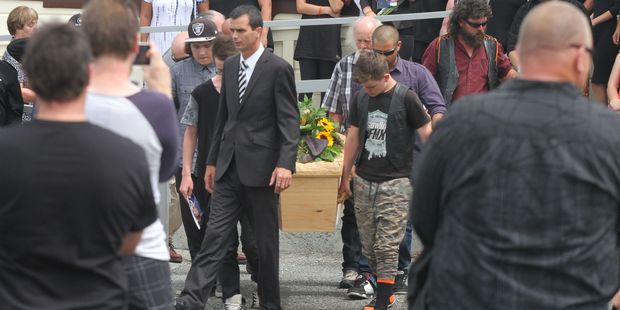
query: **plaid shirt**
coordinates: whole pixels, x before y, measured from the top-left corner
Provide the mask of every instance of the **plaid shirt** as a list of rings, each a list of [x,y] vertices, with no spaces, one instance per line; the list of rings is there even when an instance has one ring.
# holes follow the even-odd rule
[[[390,72],[394,80],[408,87],[417,94],[427,111],[432,116],[438,113],[445,114],[447,110],[445,102],[433,77],[428,70],[419,64],[398,58],[396,65]],[[354,65],[359,57],[359,53],[356,52],[341,59],[335,68],[331,78],[330,84],[326,92],[322,105],[328,112],[342,115],[341,133],[344,133],[349,126],[349,114],[350,102],[354,93],[361,89],[361,85],[353,81],[352,76]]]
[[[359,57],[359,52],[354,53],[346,56],[339,61],[334,69],[329,86],[326,92],[321,106],[325,108],[329,113],[342,114],[341,134],[345,132],[349,125],[348,116],[349,118],[349,103],[354,92],[360,88],[359,84],[355,83],[352,78],[353,66]]]

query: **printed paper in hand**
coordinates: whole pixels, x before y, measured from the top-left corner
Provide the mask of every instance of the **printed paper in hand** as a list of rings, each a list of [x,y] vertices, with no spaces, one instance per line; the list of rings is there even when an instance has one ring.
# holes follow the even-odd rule
[[[200,204],[194,194],[190,198],[186,199],[188,203],[192,216],[197,227],[199,229],[201,228],[200,224],[202,220],[204,214],[204,210],[201,208]]]

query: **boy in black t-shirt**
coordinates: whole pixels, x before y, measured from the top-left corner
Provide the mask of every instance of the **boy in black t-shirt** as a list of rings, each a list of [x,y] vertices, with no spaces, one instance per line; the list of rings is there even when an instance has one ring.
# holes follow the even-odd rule
[[[125,309],[127,305],[127,277],[121,263],[121,254],[131,254],[139,241],[143,228],[154,222],[157,216],[144,151],[132,142],[100,127],[88,123],[84,114],[84,104],[89,77],[89,66],[92,56],[88,41],[82,32],[67,24],[52,24],[38,30],[31,39],[23,63],[33,89],[37,93],[39,110],[35,120],[21,126],[14,126],[0,131],[0,192],[0,300],[2,309]]]
[[[412,150],[417,129],[422,141],[426,141],[431,131],[429,118],[416,94],[403,85],[399,84],[390,76],[384,55],[364,50],[360,55],[353,72],[353,78],[364,87],[354,98],[355,105],[351,110],[349,119],[351,125],[348,131],[345,145],[343,174],[339,192],[351,195],[349,180],[351,176],[353,163],[355,162],[356,174],[353,179],[355,194],[355,212],[361,240],[363,254],[368,257],[371,269],[376,277],[377,286],[375,297],[364,309],[385,309],[394,302],[393,289],[394,281],[397,271],[399,245],[403,238],[407,221],[408,207],[412,192],[412,187],[408,179],[412,163]]]

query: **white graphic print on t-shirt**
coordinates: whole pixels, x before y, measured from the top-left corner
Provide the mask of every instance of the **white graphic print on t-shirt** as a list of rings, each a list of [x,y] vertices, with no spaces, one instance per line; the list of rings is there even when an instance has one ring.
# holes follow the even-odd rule
[[[365,146],[365,149],[368,153],[368,160],[375,158],[381,158],[386,157],[387,152],[386,149],[385,137],[386,137],[387,114],[378,110],[368,113],[368,122]]]

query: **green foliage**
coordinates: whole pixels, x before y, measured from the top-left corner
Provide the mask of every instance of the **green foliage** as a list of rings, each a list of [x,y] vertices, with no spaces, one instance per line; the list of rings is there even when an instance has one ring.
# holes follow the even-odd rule
[[[322,108],[316,108],[312,103],[312,99],[304,95],[304,100],[298,103],[300,114],[300,133],[303,137],[305,135],[315,139],[323,139],[328,140],[329,144],[314,160],[320,160],[332,162],[342,153],[342,148],[343,142],[335,131],[336,125],[333,120],[328,119],[326,109]],[[309,147],[302,137],[298,147],[297,160],[303,162],[307,162],[311,156]]]

